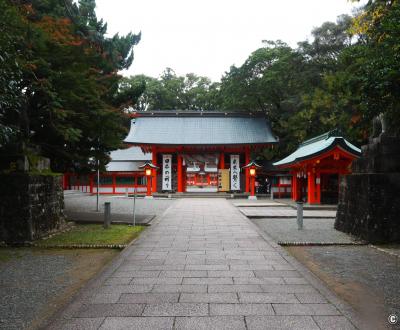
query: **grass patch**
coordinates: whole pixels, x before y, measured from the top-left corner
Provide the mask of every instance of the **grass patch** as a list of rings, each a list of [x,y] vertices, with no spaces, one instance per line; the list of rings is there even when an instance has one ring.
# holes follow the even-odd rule
[[[0,263],[4,263],[8,261],[12,258],[12,254],[7,250],[2,248],[0,250]]]
[[[0,248],[0,263],[5,263],[13,259],[20,258],[21,256],[20,251],[19,249],[11,248],[2,248],[4,247]]]
[[[145,227],[141,226],[115,225],[116,224],[111,225],[109,229],[104,229],[101,224],[78,224],[69,231],[55,235],[48,239],[36,242],[41,246],[64,245],[87,244],[126,244],[136,238]]]

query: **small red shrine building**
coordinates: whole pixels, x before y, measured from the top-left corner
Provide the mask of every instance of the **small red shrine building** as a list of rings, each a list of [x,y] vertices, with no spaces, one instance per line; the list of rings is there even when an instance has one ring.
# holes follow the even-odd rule
[[[334,130],[306,141],[301,144],[296,151],[280,161],[273,163],[276,167],[290,169],[292,177],[292,198],[294,201],[305,200],[310,204],[319,204],[323,203],[330,204],[336,204],[338,200],[339,180],[339,176],[349,174],[351,170],[350,166],[353,160],[361,156],[361,150],[343,138],[336,129]]]
[[[155,111],[157,112],[138,112],[133,115],[130,132],[124,141],[128,144],[140,147],[145,154],[151,153],[152,164],[159,168],[153,169],[152,178],[152,192],[164,193],[173,192],[250,192],[250,179],[249,170],[241,168],[250,163],[252,151],[270,146],[278,142],[276,137],[272,133],[269,123],[264,115],[235,112],[228,112]]]

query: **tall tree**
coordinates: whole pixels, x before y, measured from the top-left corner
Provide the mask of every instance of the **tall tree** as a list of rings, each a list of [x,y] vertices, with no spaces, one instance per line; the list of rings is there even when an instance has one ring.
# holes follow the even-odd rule
[[[26,145],[40,148],[40,153],[52,159],[53,170],[63,171],[73,168],[82,168],[87,166],[89,160],[93,157],[101,159],[105,162],[109,151],[119,146],[126,131],[124,123],[127,119],[121,106],[127,103],[133,94],[126,90],[125,94],[118,94],[120,77],[117,71],[129,67],[133,59],[133,46],[139,42],[140,35],[129,34],[125,36],[116,35],[110,38],[106,36],[106,24],[95,17],[95,0],[81,0],[78,4],[70,0],[34,0],[28,6],[22,0],[9,2],[19,11],[21,21],[25,22],[26,38],[19,44],[19,49],[27,49],[20,83],[27,101],[25,106],[20,108],[20,115],[16,124],[22,128],[20,139]]]
[[[187,74],[184,76],[178,76],[171,68],[167,68],[158,79],[142,75],[132,76],[134,77],[124,78],[121,88],[123,90],[126,88],[143,88],[143,93],[137,100],[133,108],[138,111],[157,110],[190,110],[195,111],[216,109],[217,104],[216,100],[218,92],[218,83],[212,83],[209,78],[198,76],[192,73]]]
[[[350,76],[346,74],[337,74],[340,68],[344,68],[348,65],[342,61],[342,54],[356,42],[350,29],[352,22],[351,16],[339,16],[337,22],[327,22],[312,31],[312,39],[299,43],[295,50],[281,41],[273,42],[265,42],[265,47],[259,49],[252,53],[242,66],[238,67],[233,66],[222,79],[221,88],[222,109],[238,109],[250,112],[259,111],[266,113],[273,126],[273,130],[281,139],[280,145],[273,150],[265,150],[263,156],[269,159],[282,157],[295,149],[298,144],[305,139],[335,128],[341,129],[357,143],[363,138],[358,127],[360,108],[357,104],[359,97],[356,93],[350,93],[345,86]]]
[[[22,66],[24,62],[24,57],[22,49],[18,46],[23,41],[25,26],[17,9],[6,1],[0,1],[0,149],[15,141],[20,128],[15,119],[19,117],[19,112],[25,101],[23,91],[23,87],[20,83],[22,78]]]
[[[343,52],[341,60],[348,65],[339,73],[351,76],[346,85],[347,90],[351,93],[360,95],[359,106],[361,110],[361,116],[364,121],[369,121],[375,116],[381,113],[385,113],[389,124],[393,133],[400,134],[400,14],[400,2],[396,0],[370,0],[354,21],[352,32],[358,36],[358,41],[355,45]]]
[[[268,41],[265,46],[253,52],[241,67],[231,67],[230,71],[222,78],[221,88],[222,108],[227,110],[232,109],[242,110],[250,112],[259,111],[265,113],[273,126],[273,130],[281,139],[279,146],[272,151],[267,149],[265,156],[269,158],[277,155],[284,154],[293,149],[298,142],[295,134],[291,134],[291,119],[303,106],[302,94],[305,88],[311,84],[307,69],[307,64],[302,55],[281,41],[274,42]]]
[[[346,15],[338,16],[336,23],[330,22],[326,22],[312,31],[312,42],[306,41],[299,43],[298,51],[302,54],[307,64],[307,73],[312,76],[312,85],[305,88],[302,96],[305,107],[293,118],[293,121],[310,123],[308,126],[304,126],[299,132],[303,139],[335,128],[341,129],[345,135],[349,136],[354,142],[361,142],[362,136],[360,131],[354,126],[359,117],[359,113],[357,105],[358,95],[350,93],[343,87],[350,77],[347,75],[337,74],[342,68],[346,68],[348,64],[341,61],[341,56],[346,49],[352,46],[355,41],[353,34],[350,30],[352,22],[352,18]]]

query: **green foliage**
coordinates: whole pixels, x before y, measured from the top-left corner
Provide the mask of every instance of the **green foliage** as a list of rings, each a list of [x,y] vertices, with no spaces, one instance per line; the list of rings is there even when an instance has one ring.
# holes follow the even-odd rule
[[[303,101],[301,97],[304,86],[310,85],[310,79],[307,75],[306,64],[300,54],[281,41],[274,42],[268,41],[265,46],[253,52],[241,67],[231,67],[230,71],[223,77],[221,85],[222,104],[221,108],[225,110],[236,109],[251,112],[257,111],[265,113],[272,125],[274,133],[280,137],[280,143],[270,156],[287,152],[297,144],[298,139],[293,139],[294,136],[289,134],[289,121],[302,107]]]
[[[134,76],[129,78],[125,78],[121,86],[122,92],[126,88],[137,90],[143,89],[143,93],[137,100],[133,108],[138,111],[157,110],[190,110],[194,111],[216,109],[217,104],[215,100],[218,93],[218,84],[211,82],[209,78],[198,76],[192,73],[187,74],[184,76],[177,76],[172,69],[167,68],[158,79],[141,75]]]
[[[140,75],[122,79],[117,72],[130,66],[133,60],[133,47],[140,41],[140,34],[106,37],[107,25],[95,15],[95,0],[35,0],[28,2],[21,0],[1,0],[0,5],[0,146],[2,153],[16,154],[39,147],[43,156],[51,158],[53,170],[62,172],[73,169],[84,171],[96,166],[94,159],[99,159],[102,167],[108,160],[108,152],[119,147],[129,125],[128,112],[133,109],[138,111],[159,110],[236,110],[265,113],[281,143],[277,148],[264,150],[259,156],[269,159],[282,157],[293,151],[302,140],[339,127],[352,142],[360,145],[366,139],[372,118],[382,112],[386,113],[393,132],[400,133],[399,101],[400,95],[400,7],[399,0],[371,0],[355,17],[339,16],[337,22],[326,22],[312,31],[312,39],[299,43],[295,49],[280,41],[266,41],[263,47],[254,51],[242,66],[232,66],[219,83],[213,83],[208,78],[190,74],[179,76],[169,67],[157,78]]]
[[[23,254],[22,253],[21,248],[10,248],[0,247],[0,264],[2,263],[6,263],[6,262],[21,258]]]
[[[16,127],[16,139],[25,145],[39,146],[43,156],[50,157],[53,170],[64,171],[74,169],[85,170],[93,157],[100,159],[103,165],[108,159],[108,152],[119,147],[126,132],[126,126],[129,121],[122,108],[132,101],[133,93],[127,91],[125,95],[118,95],[120,77],[117,71],[128,68],[133,59],[133,46],[139,42],[141,35],[133,35],[106,37],[106,24],[95,17],[95,0],[81,0],[78,4],[70,0],[34,0],[27,5],[24,1],[5,1],[19,23],[22,38],[18,39],[15,48],[23,55],[16,61],[21,70],[17,92],[23,95],[24,104],[12,104],[12,109],[5,112],[3,122],[7,128]],[[18,31],[14,31],[11,24],[4,27],[8,35],[15,36]]]
[[[341,60],[347,65],[342,67],[339,74],[346,75],[350,78],[345,86],[349,93],[360,95],[358,103],[361,110],[362,120],[371,121],[373,117],[383,112],[387,116],[391,131],[395,134],[400,134],[400,25],[400,2],[396,0],[387,1],[375,0],[368,3],[360,14],[355,18],[352,30],[359,36],[359,42],[342,53]]]
[[[349,30],[353,20],[348,16],[340,16],[336,23],[327,22],[312,31],[312,41],[302,41],[295,50],[281,41],[265,41],[265,47],[259,49],[252,53],[242,66],[238,67],[233,66],[227,74],[223,77],[220,89],[221,108],[226,110],[233,109],[238,109],[250,112],[259,111],[264,112],[271,123],[274,133],[280,137],[280,143],[277,148],[264,150],[259,156],[268,159],[275,159],[283,157],[294,150],[300,142],[306,139],[336,128],[341,129],[354,143],[359,144],[363,141],[366,122],[361,115],[363,107],[360,103],[360,94],[350,91],[347,87],[351,79],[357,79],[351,73],[341,72],[355,59],[345,59],[344,55],[354,42],[353,34]]]
[[[327,22],[320,27],[313,30],[313,35],[314,39],[312,43],[306,42],[299,43],[299,51],[307,62],[309,72],[313,74],[313,84],[305,90],[303,96],[304,107],[299,113],[296,120],[305,121],[309,122],[309,127],[302,131],[303,139],[308,138],[333,129],[338,128],[357,145],[363,141],[362,126],[355,127],[355,123],[359,124],[360,110],[358,103],[359,94],[350,93],[345,87],[351,77],[347,75],[339,73],[341,69],[349,65],[342,60],[343,53],[352,46],[353,35],[349,30],[353,20],[348,16],[338,16],[337,23]]]
[[[57,234],[48,239],[37,242],[42,246],[66,245],[87,244],[127,244],[135,238],[144,230],[145,226],[111,225],[108,229],[104,229],[102,225],[98,224],[86,224],[82,225],[77,225],[67,232]]]
[[[21,58],[23,57],[21,49],[17,46],[23,39],[23,24],[16,8],[6,1],[0,1],[0,92],[0,149],[17,138],[19,131],[19,126],[7,121],[7,117],[17,117],[19,114],[19,109],[23,106],[25,101],[20,83],[22,76],[22,69],[20,65]]]

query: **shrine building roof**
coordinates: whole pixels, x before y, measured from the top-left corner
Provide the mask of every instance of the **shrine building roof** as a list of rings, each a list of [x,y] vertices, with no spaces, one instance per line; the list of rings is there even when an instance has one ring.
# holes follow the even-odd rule
[[[170,145],[177,146],[181,145],[186,146],[192,145],[196,146],[207,145],[257,145],[277,143],[279,139],[273,135],[269,122],[264,115],[238,112],[168,111],[158,111],[156,112],[144,112],[136,113],[132,119],[130,131],[128,135],[124,141],[136,145]]]
[[[152,155],[147,153],[143,153],[140,147],[130,147],[125,149],[120,149],[112,151],[110,154],[111,161],[106,165],[106,170],[110,172],[119,171],[138,171],[140,170],[139,166],[152,159]]]
[[[334,130],[321,135],[305,141],[301,144],[299,146],[297,150],[288,156],[272,165],[277,166],[288,166],[308,159],[317,157],[338,147],[344,151],[358,158],[361,154],[361,150],[352,144],[342,137],[338,130]]]

